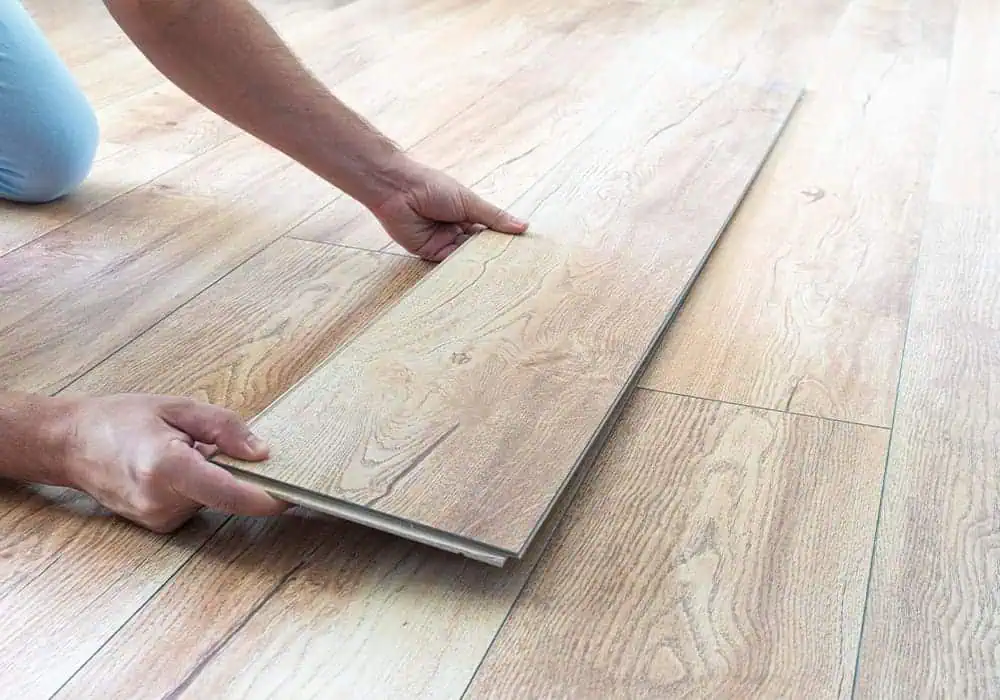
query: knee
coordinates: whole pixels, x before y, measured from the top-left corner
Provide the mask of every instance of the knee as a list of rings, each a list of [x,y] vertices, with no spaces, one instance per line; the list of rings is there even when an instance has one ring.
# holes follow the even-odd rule
[[[96,117],[89,105],[85,102],[70,110],[62,110],[43,115],[37,115],[28,133],[24,134],[19,149],[19,157],[11,169],[13,176],[7,195],[12,200],[27,203],[45,203],[59,199],[77,189],[90,173],[94,162],[99,142],[99,129]]]

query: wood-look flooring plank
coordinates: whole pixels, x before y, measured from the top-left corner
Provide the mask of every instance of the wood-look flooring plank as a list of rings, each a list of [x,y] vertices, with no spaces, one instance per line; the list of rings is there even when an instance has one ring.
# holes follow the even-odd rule
[[[855,692],[858,698],[909,697],[995,697],[1000,691],[1000,458],[1000,415],[997,398],[1000,381],[1000,264],[1000,212],[989,190],[989,179],[1000,170],[996,141],[998,72],[994,60],[1000,13],[991,2],[963,0],[958,10],[943,131],[931,187],[932,210],[923,227],[919,264],[898,395]]]
[[[935,204],[924,228],[918,280],[911,318],[884,489],[857,680],[858,698],[995,697],[1000,690],[1000,400],[1000,263],[1000,215],[997,210]]]
[[[0,289],[7,295],[0,317],[0,340],[17,333],[19,343],[0,348],[0,381],[10,389],[52,392],[62,387],[305,218],[342,195],[337,190],[278,151],[243,133],[142,187],[0,258]],[[489,50],[459,46],[454,53],[437,52],[403,62],[390,56],[385,67],[379,64],[364,72],[362,85],[346,81],[344,93],[351,93],[392,133],[394,124],[421,124],[426,133],[483,94],[552,40],[562,36],[564,22],[579,22],[589,11],[586,5],[559,6],[544,18],[539,2],[521,0],[528,18],[539,15],[538,26],[511,21],[493,33],[503,9],[499,0],[474,7],[454,22],[426,32],[421,40],[438,44],[457,28],[491,35],[491,42],[469,42],[473,46],[489,45]],[[454,97],[454,101],[424,100],[419,109],[374,85],[403,86],[425,72],[436,73],[433,85]],[[88,343],[84,353],[71,340],[86,327]],[[449,60],[469,59],[447,70]]]
[[[363,82],[371,86],[376,81],[367,79],[366,70],[394,56],[399,64],[415,62],[401,57],[427,51],[430,41],[440,41],[448,30],[463,32],[461,21],[473,13],[474,7],[460,0],[356,0],[345,4],[330,4],[314,1],[297,3],[292,10],[270,13],[268,5],[261,8],[277,30],[314,75],[335,90],[345,81]],[[200,153],[240,133],[238,128],[202,106],[173,84],[165,80],[151,88],[116,101],[97,112],[104,137],[112,141],[143,144],[146,148],[195,154]],[[330,35],[338,37],[331,47]]]
[[[315,360],[354,334],[416,281],[426,263],[296,241],[280,240],[69,388],[70,393],[134,391],[166,393],[208,399],[248,416],[276,396]],[[0,674],[6,692],[28,697],[49,697],[163,585],[223,522],[219,514],[205,512],[173,538],[164,538],[127,524],[94,507],[91,499],[62,489],[5,489],[0,490],[0,505],[10,506],[1,519],[5,564],[0,575],[0,607],[5,617],[5,633],[0,641]],[[281,545],[285,559],[273,559],[274,548],[253,548],[271,568],[293,558],[303,531],[299,529]],[[251,596],[254,573],[243,571],[232,591],[240,596]],[[131,686],[125,696],[134,698],[138,687]],[[225,327],[221,318],[240,319]],[[169,625],[169,616],[159,618],[158,625]],[[260,527],[252,521],[243,527]]]
[[[630,697],[849,697],[857,646],[888,431],[639,390],[579,490],[464,697]]]
[[[244,149],[235,140],[211,152],[212,157],[189,161],[147,187],[140,188],[0,258],[0,289],[6,298],[0,312],[0,384],[9,389],[49,393],[57,391],[258,251],[333,197],[328,185],[317,177],[301,177],[298,166],[286,164],[277,151]],[[278,207],[272,198],[275,191],[283,192]]]
[[[546,176],[515,207],[533,221],[534,230],[518,238],[485,233],[475,237],[397,305],[254,420],[255,429],[274,445],[274,456],[264,465],[220,459],[245,478],[266,478],[273,486],[298,488],[327,498],[331,512],[347,516],[346,508],[360,508],[390,523],[442,532],[505,556],[522,556],[541,521],[621,396],[711,249],[792,111],[799,92],[782,85],[743,84],[738,76],[678,60],[667,64],[643,91]]]
[[[59,201],[43,205],[26,205],[0,201],[0,256],[28,243],[59,227],[95,210],[104,204],[145,184],[185,162],[190,157],[183,154],[155,150],[104,141],[100,145],[91,174],[80,188]]]
[[[931,194],[932,200],[963,206],[992,208],[996,206],[996,183],[1000,181],[1000,140],[997,135],[1000,124],[1000,44],[997,39],[1000,28],[1000,7],[988,0],[955,0],[959,5],[951,63],[950,78],[941,141],[936,162]]]
[[[68,698],[160,698],[187,688],[188,695],[257,697],[292,692],[296,697],[367,696],[455,697],[463,690],[531,567],[528,559],[507,570],[485,567],[345,522],[296,511],[273,519],[234,518],[175,574],[175,562],[164,563],[158,571],[163,588],[140,611],[136,593],[124,589],[121,608],[108,613],[112,621],[136,614],[57,695]],[[300,241],[277,242],[72,385],[68,392],[152,391],[206,398],[249,416],[276,396],[317,357],[344,342],[412,285],[428,264],[418,261]],[[37,669],[47,659],[52,631],[42,628],[31,654],[20,653],[21,669]],[[73,564],[88,555],[70,543],[63,544],[62,566],[93,578],[91,569]],[[92,648],[112,627],[95,625],[80,643]],[[65,585],[74,589],[81,606],[93,590],[72,577]],[[117,571],[121,554],[103,553],[104,566]],[[221,316],[242,319],[226,328],[213,328]],[[198,352],[182,351],[197,342]],[[225,649],[220,667],[213,661]],[[247,652],[261,663],[247,662]],[[99,576],[89,586],[102,586]]]
[[[606,8],[603,18],[579,24],[563,41],[554,43],[538,58],[547,64],[543,72],[533,62],[525,65],[475,103],[409,149],[415,158],[444,170],[466,183],[498,206],[510,207],[541,177],[599,127],[619,105],[631,99],[654,74],[662,59],[692,50],[700,39],[717,36],[710,30],[724,11],[725,2],[676,2],[664,9],[654,4],[615,3]],[[386,237],[378,221],[356,201],[342,198],[312,216],[290,232],[292,237],[404,254],[405,250]]]
[[[231,407],[249,419],[356,333],[381,310],[386,309],[433,267],[428,262],[281,238],[273,244],[67,387],[66,392],[88,394],[119,392],[182,393],[195,399]],[[239,320],[221,324],[222,319]]]
[[[851,5],[826,51],[826,59],[810,83],[810,90],[675,321],[640,384],[648,388],[884,426],[890,426],[923,211],[927,198],[948,75],[948,50],[938,36],[950,28],[955,16],[939,9],[931,15],[935,23],[917,32],[909,29],[921,8],[900,1],[858,0]]]

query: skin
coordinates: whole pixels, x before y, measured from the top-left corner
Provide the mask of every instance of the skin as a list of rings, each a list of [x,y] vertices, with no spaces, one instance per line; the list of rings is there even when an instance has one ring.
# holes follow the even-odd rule
[[[246,0],[105,0],[106,7],[127,35],[157,69],[199,103],[297,161],[363,204],[383,226],[388,235],[409,251],[431,261],[441,261],[482,227],[509,234],[523,234],[528,225],[488,202],[443,173],[416,162],[360,116],[348,108],[300,63],[260,13]],[[216,451],[247,460],[265,460],[270,450],[235,413],[221,407],[177,397],[134,394],[102,396],[44,396],[21,393],[0,393],[0,475],[10,479],[68,487],[86,492],[110,510],[146,528],[165,533],[177,529],[204,506],[240,515],[266,516],[280,513],[289,506],[206,461]]]

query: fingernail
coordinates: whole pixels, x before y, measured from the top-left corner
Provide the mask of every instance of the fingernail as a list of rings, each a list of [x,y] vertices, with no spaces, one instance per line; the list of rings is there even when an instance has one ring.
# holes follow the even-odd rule
[[[256,436],[251,434],[247,439],[246,443],[251,450],[255,452],[259,452],[263,451],[267,449],[267,445],[263,440]]]

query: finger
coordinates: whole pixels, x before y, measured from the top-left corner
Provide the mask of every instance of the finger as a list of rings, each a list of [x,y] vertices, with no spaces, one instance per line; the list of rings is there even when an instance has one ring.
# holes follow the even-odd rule
[[[420,247],[417,254],[428,261],[440,262],[456,247],[455,242],[459,235],[463,235],[461,227],[456,224],[446,224],[435,227],[434,231],[424,244]],[[449,249],[449,252],[444,252]]]
[[[161,417],[175,428],[185,433],[195,441],[214,446],[227,455],[240,459],[255,460],[265,459],[268,455],[267,446],[261,439],[254,435],[239,415],[232,411],[218,406],[184,399],[170,399],[161,406]]]
[[[237,515],[258,516],[276,515],[285,511],[290,505],[274,498],[261,488],[242,482],[226,470],[207,461],[194,449],[179,442],[174,442],[162,464],[164,482],[180,496],[218,511]]]
[[[519,234],[527,231],[528,223],[499,208],[470,191],[466,189],[466,209],[470,222],[481,224],[497,232],[513,234]]]
[[[483,231],[486,227],[481,224],[471,223],[462,223],[460,225],[464,233],[470,236],[477,234]]]

